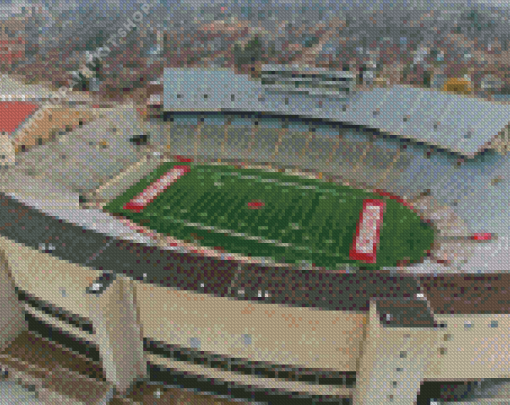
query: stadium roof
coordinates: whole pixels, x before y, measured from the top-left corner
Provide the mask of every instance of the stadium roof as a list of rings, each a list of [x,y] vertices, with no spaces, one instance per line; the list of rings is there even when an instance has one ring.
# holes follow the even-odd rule
[[[0,102],[0,132],[6,132],[10,134],[14,132],[28,117],[38,109],[38,105],[31,103],[14,101],[12,102]]]
[[[248,75],[239,75],[228,69],[179,68],[174,69],[164,69],[164,105],[176,110],[190,111],[194,110],[207,111],[220,111],[226,108],[244,109],[254,111],[260,108],[256,94],[261,92],[260,82],[248,79]],[[205,94],[209,95],[207,99],[203,98]],[[235,96],[232,102],[231,95]]]
[[[244,111],[294,115],[356,125],[374,129],[425,144],[442,147],[463,156],[474,157],[477,153],[490,148],[490,143],[510,124],[510,105],[505,105],[460,95],[405,86],[394,86],[390,88],[376,88],[370,91],[361,91],[342,99],[294,94],[266,92],[259,81],[251,80],[245,75],[239,75],[227,70],[207,70],[202,68],[184,69],[165,69],[164,78],[164,109],[172,111]],[[318,100],[322,101],[322,106],[318,105]],[[234,102],[230,96],[234,94]]]
[[[361,125],[367,126],[427,144],[441,146],[463,155],[473,156],[488,146],[492,139],[508,126],[510,119],[510,106],[493,103],[479,99],[441,92],[403,86],[395,86],[388,89],[374,89],[373,91],[360,93],[359,98],[347,106],[345,120]]]

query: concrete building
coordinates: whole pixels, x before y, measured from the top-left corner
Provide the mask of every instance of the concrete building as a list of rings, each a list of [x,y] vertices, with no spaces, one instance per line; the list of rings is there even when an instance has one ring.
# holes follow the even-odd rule
[[[508,349],[510,264],[508,207],[510,160],[503,154],[476,152],[508,124],[509,108],[456,95],[402,86],[358,94],[348,104],[324,100],[322,108],[314,108],[315,101],[298,93],[287,106],[277,98],[258,101],[260,86],[238,75],[212,73],[205,80],[197,70],[164,72],[171,91],[163,96],[170,120],[161,123],[160,137],[169,137],[173,155],[162,156],[155,132],[150,134],[157,148],[119,174],[120,164],[135,154],[128,141],[135,121],[126,114],[107,116],[111,123],[95,121],[93,127],[64,149],[70,161],[64,168],[58,159],[64,145],[56,145],[53,155],[36,155],[56,177],[76,176],[68,187],[24,175],[0,184],[0,365],[9,378],[22,380],[49,403],[87,403],[133,404],[176,401],[178,386],[258,403],[386,405],[414,405],[419,400],[468,401],[470,383],[493,379],[502,385],[492,392],[508,402],[509,356]],[[377,188],[405,197],[414,207],[428,211],[442,238],[440,256],[413,267],[374,272],[364,270],[327,272],[322,270],[271,266],[180,248],[91,206],[81,207],[75,188],[86,162],[113,182],[96,190],[103,198],[113,198],[151,172],[160,160],[179,158],[186,160],[243,166],[305,175],[329,181],[378,180]],[[424,157],[424,142],[434,142],[473,158],[458,166],[458,157],[444,152]],[[460,242],[472,232],[496,233],[499,240],[480,243]],[[95,149],[93,139],[103,127],[112,149]],[[383,129],[393,134],[380,139],[359,127]],[[101,166],[115,153],[119,166]],[[108,128],[115,122],[126,126],[109,132]],[[46,340],[36,339],[35,330],[45,334]],[[490,403],[486,398],[466,403]],[[347,132],[344,122],[357,126]],[[471,117],[458,114],[467,109]],[[210,99],[217,105],[206,108]]]

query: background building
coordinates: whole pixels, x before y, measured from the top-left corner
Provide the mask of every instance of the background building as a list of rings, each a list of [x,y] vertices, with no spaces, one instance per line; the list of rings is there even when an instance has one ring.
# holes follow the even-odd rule
[[[494,75],[490,74],[485,76],[484,76],[481,81],[481,90],[484,91],[492,93],[496,93],[501,91],[503,87],[504,83],[501,79]]]
[[[443,89],[443,88],[446,83],[447,79],[448,79],[446,74],[439,73],[433,75],[431,83],[431,88],[438,90]]]
[[[9,68],[15,63],[24,60],[26,43],[25,38],[25,20],[22,18],[12,18],[14,19],[0,20],[0,64],[5,67]]]
[[[446,80],[445,84],[443,87],[443,91],[452,92],[463,94],[470,94],[472,91],[472,87],[471,80],[465,76],[461,78],[453,78]]]
[[[302,93],[317,96],[324,96],[345,97],[354,91],[355,77],[352,73],[343,71],[335,71],[319,68],[312,68],[295,65],[271,65],[262,65],[261,79],[265,90],[271,90],[287,92]]]

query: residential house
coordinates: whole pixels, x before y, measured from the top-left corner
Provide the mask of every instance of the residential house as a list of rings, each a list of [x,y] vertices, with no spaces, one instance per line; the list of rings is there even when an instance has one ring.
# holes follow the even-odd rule
[[[469,78],[465,76],[461,78],[454,78],[448,79],[443,87],[443,91],[459,93],[464,94],[470,94],[472,91],[472,84]]]
[[[6,20],[0,20],[0,64],[4,66],[10,66],[15,63],[24,60],[26,47],[25,32],[25,22],[24,18],[11,18]]]
[[[484,91],[492,93],[497,93],[501,91],[503,87],[504,83],[501,79],[494,75],[490,74],[485,76],[484,76],[481,81],[481,89]]]

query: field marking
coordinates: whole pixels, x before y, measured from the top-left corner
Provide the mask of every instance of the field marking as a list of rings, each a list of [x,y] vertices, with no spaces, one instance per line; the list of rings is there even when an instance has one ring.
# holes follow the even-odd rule
[[[283,179],[269,178],[271,179],[259,178],[258,176],[248,175],[243,175],[239,172],[219,172],[220,177],[224,175],[227,176],[231,176],[239,178],[241,180],[257,180],[262,183],[273,183],[277,186],[283,186],[292,187],[296,189],[307,190],[314,190],[320,193],[337,193],[341,193],[345,195],[348,194],[344,191],[339,191],[332,188],[321,188],[322,185],[305,185],[295,182],[290,182]],[[317,179],[311,177],[309,179]],[[340,201],[345,202],[345,199]]]
[[[124,205],[123,209],[139,212],[159,195],[184,174],[191,170],[188,166],[175,166],[159,178],[144,190]],[[168,216],[165,216],[164,219],[187,226],[190,226],[202,230],[208,230],[220,234],[224,234],[245,239],[259,242],[265,244],[271,244],[278,247],[286,247],[298,251],[308,250],[310,246],[302,246],[275,240],[271,240],[265,239],[259,236],[254,236],[228,229],[222,229],[212,226],[208,226],[201,223],[194,223]],[[308,190],[314,190],[317,192],[335,194],[339,197],[345,197],[345,192],[338,191],[331,188],[319,188],[319,186],[303,185],[297,182],[286,182],[281,179],[271,179],[261,178],[251,175],[244,175],[237,171],[221,171],[214,173],[220,176],[230,176],[242,180],[258,180],[263,183],[273,183],[277,186],[287,186],[295,189]],[[332,253],[321,250],[317,253],[327,253],[331,255]],[[339,202],[345,203],[346,199],[339,198]]]
[[[380,230],[382,225],[384,208],[386,204],[381,200],[366,199],[364,202],[358,223],[353,245],[349,255],[351,260],[356,260],[368,263],[375,263],[376,261],[377,249],[379,245],[380,237]]]
[[[160,177],[122,207],[123,209],[138,212],[142,210],[170,186],[190,170],[189,166],[174,166],[173,168]]]
[[[162,218],[173,222],[192,227],[202,230],[209,230],[219,234],[224,234],[236,237],[240,237],[249,240],[257,241],[261,243],[269,243],[279,247],[294,247],[297,249],[306,249],[306,247],[301,247],[294,244],[280,242],[280,241],[264,239],[258,236],[253,236],[243,233],[239,233],[233,230],[225,229],[220,229],[216,227],[212,226],[207,226],[203,224],[199,223],[193,223],[167,216]]]
[[[382,216],[386,203],[381,200],[373,199],[365,199],[362,211],[358,222],[354,244],[350,251],[350,259],[374,264],[376,260],[376,252],[378,247],[380,227],[382,223]],[[190,170],[190,166],[175,166],[128,203],[123,208],[139,212],[178,179]],[[220,171],[206,171],[210,174],[221,177],[228,176],[241,180],[254,180],[260,183],[273,183],[277,186],[286,186],[298,190],[315,190],[315,192],[332,194],[339,198],[339,202],[346,203],[348,192],[336,189],[322,185],[304,185],[299,182],[288,181],[284,179],[272,178],[262,178],[252,175],[244,175],[239,171]],[[228,235],[254,241],[265,244],[271,244],[278,247],[286,247],[298,251],[308,250],[309,246],[301,246],[274,240],[265,239],[259,236],[254,236],[228,229],[221,229],[200,223],[193,223],[168,216],[164,219],[199,229],[212,231],[215,233]],[[285,174],[302,178],[297,172]],[[321,249],[318,253],[325,253],[332,254]],[[352,202],[360,197],[353,195]],[[215,164],[218,168],[224,165],[229,166],[225,164]],[[280,173],[274,169],[273,172]]]

